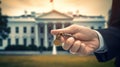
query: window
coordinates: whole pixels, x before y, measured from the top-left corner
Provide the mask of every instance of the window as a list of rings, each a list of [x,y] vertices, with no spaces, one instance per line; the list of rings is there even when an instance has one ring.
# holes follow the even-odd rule
[[[62,24],[58,22],[56,25],[56,29],[58,29],[62,28]]]
[[[8,27],[8,32],[11,33],[11,27]]]
[[[71,25],[71,23],[67,22],[66,22],[64,26],[67,27]]]
[[[16,27],[16,33],[19,33],[19,27]]]
[[[34,45],[34,38],[31,38],[31,44]]]
[[[25,47],[27,44],[27,39],[25,37],[23,40]]]
[[[99,25],[99,29],[102,29],[101,25],[100,27]]]
[[[8,38],[8,45],[11,45],[11,40],[12,39]]]
[[[24,34],[25,33],[27,33],[27,28],[25,26],[23,29]]]
[[[31,27],[31,33],[34,33],[34,27]]]
[[[43,43],[44,39],[42,37],[41,40],[41,47],[43,47],[44,41]]]
[[[44,23],[42,21],[39,25],[39,27],[40,33],[44,33]]]
[[[51,33],[49,32],[53,29],[53,25],[52,22],[49,22],[48,25],[48,33]]]
[[[94,29],[94,26],[91,26],[91,29]]]
[[[20,44],[19,43],[19,39],[17,37],[16,39],[16,45]]]
[[[51,42],[49,42],[49,47],[51,47]]]
[[[3,44],[3,40],[1,38],[0,40],[0,46],[4,45]]]
[[[44,27],[40,27],[40,32],[43,33],[44,33]]]

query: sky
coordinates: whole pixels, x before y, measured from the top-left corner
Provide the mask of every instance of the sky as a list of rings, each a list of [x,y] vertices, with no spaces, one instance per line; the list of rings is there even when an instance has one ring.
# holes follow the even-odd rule
[[[53,9],[52,5],[54,5],[54,9],[59,11],[62,12],[74,12],[74,13],[79,10],[79,13],[85,15],[101,15],[105,16],[106,20],[108,16],[108,11],[110,10],[112,2],[112,0],[53,0],[53,3],[50,2],[50,0],[2,0],[2,5],[1,3],[2,10],[2,14],[8,15],[11,16],[17,16],[23,14],[24,14],[25,10],[26,11],[29,13],[34,12],[32,11],[39,13],[44,12],[48,12],[52,10]]]

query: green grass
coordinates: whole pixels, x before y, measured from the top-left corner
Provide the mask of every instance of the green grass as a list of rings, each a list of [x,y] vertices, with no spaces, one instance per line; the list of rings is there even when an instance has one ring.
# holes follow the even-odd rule
[[[112,61],[105,62],[103,63],[99,63],[94,56],[87,56],[85,57],[84,55],[84,57],[72,55],[55,55],[57,56],[49,55],[39,55],[35,56],[35,55],[33,56],[0,56],[0,67],[114,67],[114,63],[112,59]]]

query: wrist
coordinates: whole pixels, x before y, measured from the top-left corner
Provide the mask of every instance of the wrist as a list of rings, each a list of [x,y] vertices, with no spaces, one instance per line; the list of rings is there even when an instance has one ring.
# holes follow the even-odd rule
[[[104,43],[104,40],[101,34],[97,31],[95,31],[97,34],[99,42],[98,45],[99,45],[97,49],[96,48],[95,52],[99,53],[107,51],[106,47]]]

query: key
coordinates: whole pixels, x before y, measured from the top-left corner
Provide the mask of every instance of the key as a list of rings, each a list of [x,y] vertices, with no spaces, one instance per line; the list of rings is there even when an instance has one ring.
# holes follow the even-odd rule
[[[54,40],[54,44],[57,46],[61,46],[62,44],[61,40],[61,36],[66,37],[73,37],[73,35],[65,33],[58,33],[60,34],[56,35],[56,39]]]
[[[62,35],[61,34],[57,34],[59,35],[56,35],[56,40],[55,38],[54,43],[56,46],[60,46],[62,43],[60,39]]]

